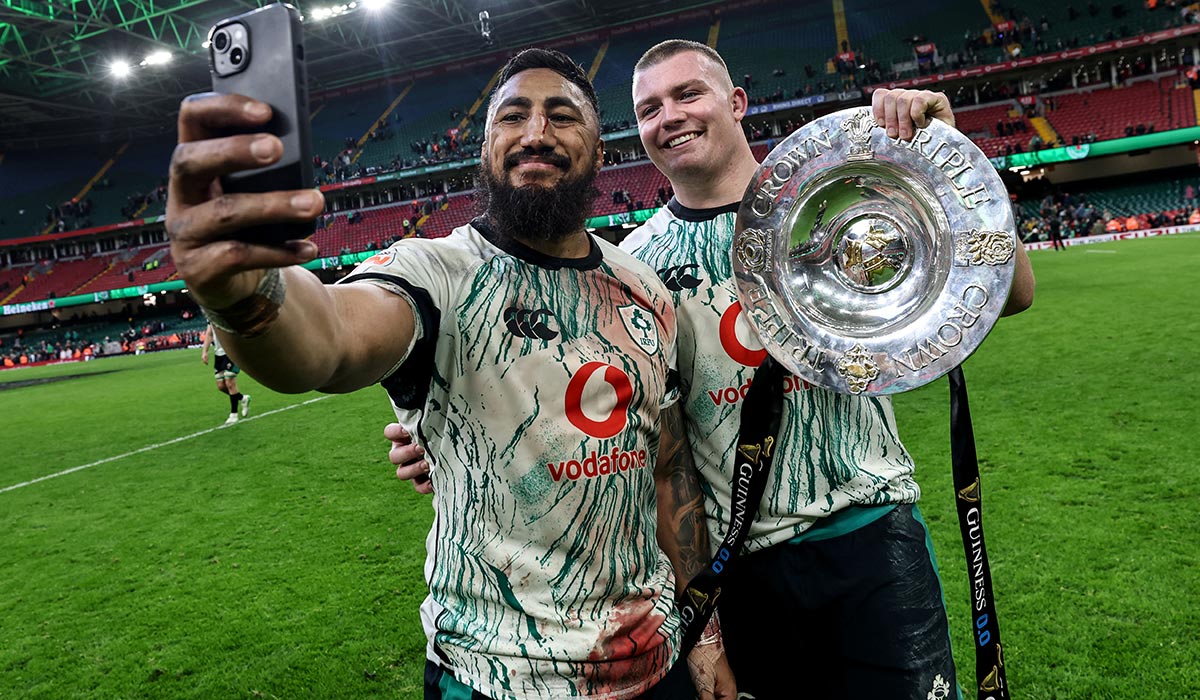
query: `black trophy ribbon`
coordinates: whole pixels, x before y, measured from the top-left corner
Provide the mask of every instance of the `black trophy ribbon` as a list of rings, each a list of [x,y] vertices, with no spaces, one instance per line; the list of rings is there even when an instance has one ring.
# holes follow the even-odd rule
[[[982,518],[982,499],[976,450],[964,376],[961,367],[956,367],[949,373],[950,397],[950,434],[953,475],[958,516],[970,582],[972,615],[972,637],[975,643],[977,700],[1008,700],[1009,695],[1002,653],[1002,648],[991,577],[985,545]]]
[[[692,578],[678,604],[684,624],[682,654],[686,655],[699,639],[717,604],[720,594],[722,573],[742,548],[762,497],[774,455],[783,407],[783,382],[786,371],[769,354],[757,369],[743,403],[735,465],[730,523],[710,565]]]

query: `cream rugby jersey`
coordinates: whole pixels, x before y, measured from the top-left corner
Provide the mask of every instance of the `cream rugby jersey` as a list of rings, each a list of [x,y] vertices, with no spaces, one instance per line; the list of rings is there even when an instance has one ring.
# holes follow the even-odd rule
[[[674,308],[668,293],[650,269],[611,244],[594,238],[589,256],[574,260],[547,257],[513,240],[502,240],[480,219],[439,240],[407,239],[363,262],[345,281],[373,282],[408,299],[418,314],[419,335],[401,365],[382,381],[401,420],[427,452],[434,489],[435,520],[427,541],[426,577],[430,593],[422,607],[430,659],[450,669],[458,680],[492,698],[623,698],[638,695],[665,674],[678,655],[679,621],[673,603],[673,572],[656,542],[656,504],[653,465],[658,447],[660,409],[676,400]]]
[[[705,503],[712,541],[720,543],[729,524],[733,459],[740,423],[742,403],[756,368],[767,354],[737,300],[730,255],[738,204],[706,210],[689,210],[673,199],[620,244],[657,271],[675,299],[679,326],[678,369],[689,438],[706,493]],[[890,398],[848,396],[812,387],[797,377],[787,376],[779,443],[768,483],[745,545],[747,551],[755,551],[800,536],[824,518],[856,505],[879,505],[916,502],[920,491],[912,477],[913,463],[898,437]]]

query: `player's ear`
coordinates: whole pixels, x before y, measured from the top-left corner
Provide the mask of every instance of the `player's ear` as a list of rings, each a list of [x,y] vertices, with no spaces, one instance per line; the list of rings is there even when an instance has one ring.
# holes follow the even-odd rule
[[[595,160],[593,169],[594,173],[598,175],[603,166],[604,156],[604,143],[603,139],[597,139],[595,151]]]
[[[729,99],[735,121],[740,123],[745,116],[748,108],[748,95],[742,87],[734,87]]]

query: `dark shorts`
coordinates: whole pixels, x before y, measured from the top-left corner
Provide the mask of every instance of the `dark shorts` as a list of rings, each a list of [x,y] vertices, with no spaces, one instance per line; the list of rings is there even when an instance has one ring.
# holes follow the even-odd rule
[[[875,700],[926,700],[931,697],[953,700],[958,694],[942,591],[924,522],[915,506],[903,504],[877,520],[841,536],[822,540],[782,544],[733,560],[718,604],[727,653],[740,690],[759,700],[791,700],[798,697]]]
[[[492,700],[486,696],[474,690],[455,679],[452,673],[431,661],[426,660],[424,683],[424,700]],[[685,659],[681,658],[670,670],[664,678],[646,692],[630,700],[695,700],[696,694]]]
[[[218,380],[235,377],[241,370],[225,355],[218,355],[214,357],[214,377]]]

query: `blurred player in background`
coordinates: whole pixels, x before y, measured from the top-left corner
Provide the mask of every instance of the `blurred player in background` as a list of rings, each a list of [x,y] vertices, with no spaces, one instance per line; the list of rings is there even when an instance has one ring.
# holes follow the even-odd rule
[[[209,354],[209,345],[212,345],[214,353],[214,376],[218,391],[228,395],[230,402],[230,413],[225,422],[226,426],[235,423],[239,420],[239,407],[241,416],[248,415],[251,397],[247,394],[243,394],[238,390],[237,379],[240,369],[228,357],[210,323],[202,335],[202,362],[207,366]]]

